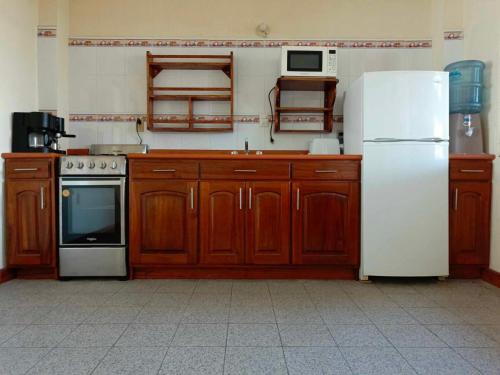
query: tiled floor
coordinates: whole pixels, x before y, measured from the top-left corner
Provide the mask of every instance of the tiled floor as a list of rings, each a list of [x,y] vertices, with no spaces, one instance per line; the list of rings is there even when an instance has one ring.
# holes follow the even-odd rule
[[[500,289],[479,281],[378,281],[368,284],[350,281],[273,281],[155,280],[121,282],[117,281],[71,281],[67,282],[14,280],[0,286],[0,374],[183,374],[273,374],[452,374],[500,374]]]

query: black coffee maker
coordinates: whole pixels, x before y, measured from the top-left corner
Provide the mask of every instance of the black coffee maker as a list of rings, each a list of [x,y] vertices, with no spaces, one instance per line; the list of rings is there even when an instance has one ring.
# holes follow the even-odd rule
[[[59,140],[63,137],[75,137],[74,135],[66,134],[64,127],[64,119],[52,115],[44,112],[13,112],[12,133],[12,152],[33,152],[56,153],[65,153],[65,151],[59,149]]]

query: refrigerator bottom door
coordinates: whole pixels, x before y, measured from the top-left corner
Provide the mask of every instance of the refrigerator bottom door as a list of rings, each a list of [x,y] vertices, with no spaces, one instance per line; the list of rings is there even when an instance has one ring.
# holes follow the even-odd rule
[[[396,142],[398,143],[364,143],[364,149],[362,175],[362,233],[361,276],[395,276],[404,277],[445,276],[449,275],[448,243],[448,143]]]

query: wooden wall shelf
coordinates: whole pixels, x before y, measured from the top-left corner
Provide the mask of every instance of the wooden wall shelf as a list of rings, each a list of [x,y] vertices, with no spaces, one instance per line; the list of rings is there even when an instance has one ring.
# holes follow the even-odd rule
[[[333,77],[291,77],[281,76],[277,81],[275,89],[275,103],[274,116],[275,132],[296,133],[330,133],[333,129],[333,110],[336,94],[336,86],[339,81]],[[298,129],[281,129],[281,115],[284,113],[323,113],[323,129],[318,130]],[[281,91],[324,91],[324,103],[322,107],[297,107],[281,106]]]
[[[147,126],[149,131],[158,132],[225,132],[233,130],[234,84],[233,52],[227,55],[159,55],[151,54],[148,50],[147,55],[148,84],[147,89]],[[221,70],[230,80],[229,87],[188,87],[154,86],[154,79],[162,70]],[[193,109],[193,103],[198,101],[222,101],[229,102],[230,106],[229,114],[216,116],[229,116],[230,120],[208,119],[197,119]],[[161,101],[186,101],[188,105],[188,112],[185,119],[165,120],[154,119],[154,103]],[[156,126],[159,124],[183,124],[186,126],[172,126],[166,127]],[[202,124],[211,124],[220,126],[206,127],[195,126]]]

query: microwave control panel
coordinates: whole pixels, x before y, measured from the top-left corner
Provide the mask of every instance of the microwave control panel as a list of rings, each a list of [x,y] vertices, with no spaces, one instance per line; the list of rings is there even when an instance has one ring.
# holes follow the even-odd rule
[[[327,75],[330,76],[336,76],[337,74],[337,50],[335,49],[329,49],[328,51],[327,64]]]

